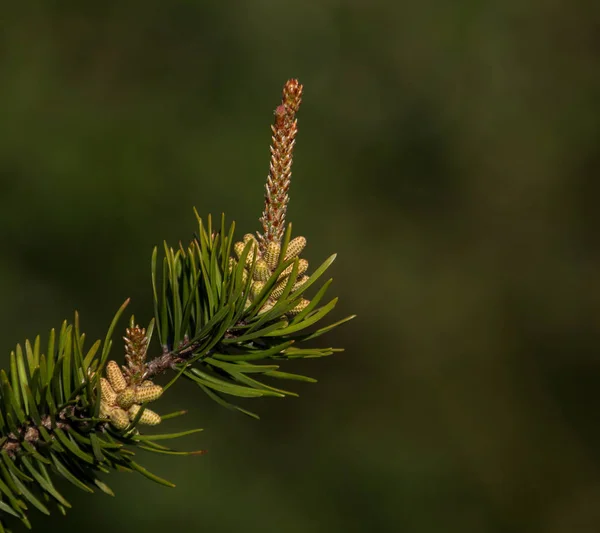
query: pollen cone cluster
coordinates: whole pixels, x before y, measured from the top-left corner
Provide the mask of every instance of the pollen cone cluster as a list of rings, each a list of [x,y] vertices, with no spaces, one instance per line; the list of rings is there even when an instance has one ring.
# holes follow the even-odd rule
[[[124,429],[136,418],[143,404],[158,399],[163,391],[162,387],[142,378],[145,367],[146,353],[148,341],[145,330],[136,326],[127,329],[127,336],[125,337],[126,351],[125,359],[128,365],[121,368],[115,360],[109,361],[106,366],[106,377],[100,379],[101,398],[100,415],[104,418],[108,418],[113,426],[118,429]],[[146,408],[139,419],[139,423],[149,425],[158,425],[161,421],[161,417],[156,413]]]
[[[280,263],[281,246],[278,242],[272,241],[267,243],[262,253],[257,239],[251,234],[245,234],[244,241],[235,243],[234,248],[237,260],[231,259],[232,269],[242,257],[243,252],[249,241],[253,243],[245,260],[244,281],[248,278],[253,264],[256,259],[246,306],[263,297],[262,291],[268,281],[272,276]],[[259,315],[271,309],[277,302],[284,292],[293,270],[293,264],[290,264],[278,277],[277,282],[270,293],[269,297],[259,310]],[[299,257],[306,244],[306,239],[302,236],[292,239],[288,244],[283,261]],[[308,268],[308,263],[307,259],[299,258],[297,274],[292,287],[291,293],[299,289],[308,279],[306,272]],[[309,300],[301,299],[299,303],[285,314],[291,317],[301,312],[309,304]]]

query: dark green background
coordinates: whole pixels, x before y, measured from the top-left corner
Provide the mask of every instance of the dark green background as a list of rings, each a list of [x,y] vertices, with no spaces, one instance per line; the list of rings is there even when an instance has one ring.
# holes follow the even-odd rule
[[[172,491],[134,475],[114,474],[108,480],[118,498],[65,490],[75,507],[67,516],[34,517],[37,530],[93,531],[318,532],[534,532],[563,533],[600,531],[600,335],[599,158],[600,122],[600,4],[596,1],[500,1],[338,2],[332,0],[217,2],[147,0],[143,2],[27,2],[2,10],[0,26],[0,277],[2,288],[0,335],[4,367],[14,343],[56,327],[77,308],[90,338],[102,337],[116,308],[131,295],[131,310],[145,324],[151,317],[150,256],[153,245],[187,239],[195,227],[193,205],[201,214],[227,212],[243,233],[258,229],[273,112],[285,79],[297,76],[305,85],[289,215],[297,232],[308,237],[307,257],[313,266],[337,250],[334,290],[341,298],[335,317],[357,312],[359,318],[323,340],[347,348],[344,354],[287,367],[319,378],[318,385],[297,385],[301,398],[246,402],[263,416],[259,423],[222,409],[183,381],[159,404],[158,411],[189,408],[190,416],[166,423],[167,428],[206,427],[205,433],[188,438],[181,447],[209,449],[203,457],[143,457],[153,470],[178,484]]]

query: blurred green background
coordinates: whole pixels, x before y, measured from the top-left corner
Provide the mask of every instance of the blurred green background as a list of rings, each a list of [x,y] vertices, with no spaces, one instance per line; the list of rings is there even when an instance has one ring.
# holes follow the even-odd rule
[[[134,475],[114,474],[108,480],[118,498],[63,488],[75,507],[66,517],[34,515],[37,528],[66,531],[163,531],[167,528],[212,532],[542,532],[600,532],[600,339],[599,154],[600,122],[600,3],[589,0],[366,2],[307,1],[286,3],[264,0],[242,3],[148,0],[144,2],[29,2],[3,7],[0,37],[0,272],[3,300],[0,333],[4,367],[15,343],[58,326],[78,308],[89,337],[102,337],[114,312],[126,297],[133,297],[129,311],[145,324],[151,317],[150,254],[155,243],[185,241],[195,229],[193,206],[202,214],[226,212],[242,233],[257,229],[268,162],[269,126],[285,79],[297,76],[305,86],[289,211],[295,230],[309,238],[307,257],[313,266],[337,250],[334,290],[340,297],[336,318],[357,312],[359,318],[324,340],[347,351],[341,355],[287,366],[320,379],[317,385],[297,385],[301,398],[246,402],[263,417],[259,423],[223,409],[184,382],[161,401],[160,412],[187,407],[191,415],[169,422],[169,428],[206,427],[206,431],[181,443],[181,447],[209,449],[203,457],[143,457],[150,468],[178,484],[172,491]]]

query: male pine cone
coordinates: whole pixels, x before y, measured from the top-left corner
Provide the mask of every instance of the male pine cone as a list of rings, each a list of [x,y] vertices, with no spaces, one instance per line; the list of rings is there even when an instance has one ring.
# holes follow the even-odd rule
[[[243,242],[235,242],[234,249],[238,262],[242,257],[247,242],[252,241],[250,252],[246,255],[244,274],[246,281],[254,264],[254,269],[252,275],[252,281],[246,305],[250,306],[253,302],[261,299],[264,286],[274,273],[280,263],[281,244],[270,240],[263,255],[257,240],[252,234],[246,234]],[[274,306],[282,295],[293,271],[293,264],[282,271],[277,279],[277,283],[271,291],[268,298],[259,310],[259,314],[266,312]],[[283,261],[287,261],[298,257],[306,245],[306,237],[299,236],[289,242]],[[297,272],[291,292],[298,290],[309,278],[305,273],[308,268],[308,260],[299,258]],[[310,301],[303,298],[297,305],[285,314],[289,317],[294,316],[306,308]],[[236,260],[231,260],[231,269],[235,266]]]
[[[144,382],[139,385],[133,384],[128,384],[120,367],[115,361],[108,361],[106,369],[107,378],[101,378],[100,382],[101,390],[101,396],[100,413],[102,417],[108,418],[113,426],[120,430],[125,429],[137,416],[142,404],[158,399],[162,394],[163,388],[149,381]],[[145,408],[139,420],[140,424],[157,425],[162,421],[157,413]]]

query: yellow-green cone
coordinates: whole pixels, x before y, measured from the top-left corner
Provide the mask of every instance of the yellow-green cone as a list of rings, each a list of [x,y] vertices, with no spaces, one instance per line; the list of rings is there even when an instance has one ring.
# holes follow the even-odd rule
[[[117,397],[116,402],[118,406],[125,410],[129,409],[134,403],[136,399],[136,395],[132,388],[127,388],[122,391],[118,393]]]
[[[144,403],[156,400],[162,395],[163,389],[161,386],[152,384],[146,386],[140,387],[136,390],[135,395],[135,403]]]
[[[271,272],[268,266],[266,261],[261,258],[256,261],[255,266],[253,277],[254,280],[267,282],[271,275]]]
[[[107,379],[101,377],[100,382],[101,398],[102,402],[107,403],[105,404],[111,405],[115,403],[117,396],[117,394],[112,387]]]
[[[234,244],[233,248],[238,261],[239,261],[242,255],[245,245],[243,242],[239,241],[235,243]]]
[[[299,255],[305,247],[307,242],[305,237],[299,236],[290,241],[287,248],[286,252],[285,259],[286,260],[293,258],[300,256]]]
[[[308,267],[308,261],[305,259],[298,259],[298,276],[302,275],[307,271]],[[282,280],[285,278],[289,277],[292,272],[293,267],[293,263],[287,267],[279,276],[278,280]]]
[[[250,292],[251,296],[251,297],[254,301],[258,296],[264,287],[265,286],[265,282],[261,281],[256,281],[252,283]]]
[[[109,412],[109,416],[112,425],[119,429],[123,429],[127,427],[130,423],[130,419],[128,413],[124,410],[118,407],[112,407]]]
[[[258,251],[257,246],[255,243],[250,249],[246,258],[245,264],[247,268],[251,268],[252,264],[254,261],[255,253],[259,252]]]
[[[145,409],[140,418],[139,423],[147,425],[158,425],[161,421],[161,417],[156,413],[148,409]],[[129,417],[132,421],[134,419],[141,408],[139,405],[135,404],[131,406],[128,412],[129,413]]]
[[[303,275],[294,285],[292,289],[292,293],[293,292],[297,290],[305,283],[309,280],[309,276],[305,275]]]
[[[298,270],[298,276],[302,276],[308,269],[308,261],[305,259],[299,259]]]
[[[291,316],[294,316],[298,314],[302,311],[309,305],[310,301],[306,299],[302,299],[294,308],[290,310],[287,314]]]
[[[266,259],[267,264],[271,271],[275,270],[277,266],[279,258],[281,247],[279,243],[273,241],[269,241],[267,245],[264,255],[265,261]]]
[[[261,308],[258,313],[259,314],[265,313],[266,312],[273,308],[276,302],[275,302],[272,300],[267,300],[267,301]]]
[[[279,299],[283,293],[288,281],[287,277],[283,279],[276,285],[271,294],[271,298],[275,300]],[[303,285],[309,278],[308,276],[304,275],[293,285],[291,292],[295,291]]]
[[[107,363],[106,370],[106,374],[109,381],[114,391],[118,393],[127,387],[127,383],[121,369],[120,368],[116,361],[112,360]]]
[[[270,297],[274,300],[278,300],[281,296],[283,293],[288,280],[289,279],[285,278],[277,284],[274,288],[272,292]]]

